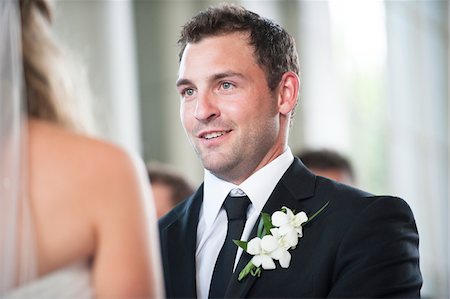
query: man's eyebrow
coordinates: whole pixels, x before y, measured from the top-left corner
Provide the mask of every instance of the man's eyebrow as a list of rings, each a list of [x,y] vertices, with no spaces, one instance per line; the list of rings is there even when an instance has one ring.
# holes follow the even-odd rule
[[[212,75],[211,77],[211,81],[214,81],[222,79],[228,77],[239,77],[243,78],[244,77],[241,73],[229,71],[230,72],[225,72]]]
[[[176,82],[176,86],[178,87],[182,85],[188,85],[193,83],[188,79],[180,78],[182,79],[178,79]]]
[[[224,78],[231,77],[238,77],[242,78],[244,77],[241,73],[229,71],[227,72],[225,72],[214,74],[209,77],[209,81],[216,81]],[[176,81],[176,86],[178,87],[184,85],[191,85],[194,83],[190,80],[185,78],[181,78]]]

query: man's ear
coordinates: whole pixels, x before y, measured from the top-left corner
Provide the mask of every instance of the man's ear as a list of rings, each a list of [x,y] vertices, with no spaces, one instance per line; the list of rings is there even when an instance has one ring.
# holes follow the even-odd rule
[[[279,84],[278,99],[278,108],[279,112],[286,115],[290,112],[295,108],[297,102],[300,83],[298,76],[294,72],[290,71],[285,73],[284,73]]]

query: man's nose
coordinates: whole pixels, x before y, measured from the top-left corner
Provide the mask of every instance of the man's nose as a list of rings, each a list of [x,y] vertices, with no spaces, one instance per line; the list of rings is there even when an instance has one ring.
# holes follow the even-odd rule
[[[217,104],[217,100],[214,96],[207,93],[202,93],[204,94],[198,94],[195,111],[195,118],[200,121],[208,121],[217,117],[220,115],[220,111]]]

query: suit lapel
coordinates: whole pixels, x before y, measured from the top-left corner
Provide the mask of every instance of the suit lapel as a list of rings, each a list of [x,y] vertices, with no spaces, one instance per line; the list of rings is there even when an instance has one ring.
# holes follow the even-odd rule
[[[203,197],[203,185],[201,185],[197,191],[191,196],[181,210],[177,212],[178,218],[163,231],[161,238],[166,238],[161,242],[168,245],[164,250],[163,255],[167,264],[169,288],[173,294],[166,294],[171,297],[197,297],[196,290],[196,266],[195,257],[197,233],[198,219]]]
[[[299,159],[295,158],[293,162],[276,186],[265,205],[262,212],[272,215],[275,211],[279,210],[284,206],[299,211],[301,207],[300,200],[312,197],[314,195],[315,185],[315,176],[310,172],[306,168],[300,161]],[[242,298],[246,297],[249,291],[258,278],[251,275],[249,275],[240,282],[238,280],[239,273],[247,264],[251,259],[253,257],[244,251],[233,274],[226,292],[225,298]],[[259,217],[250,235],[249,240],[257,236],[257,229],[260,219]],[[306,213],[310,212],[305,210]]]

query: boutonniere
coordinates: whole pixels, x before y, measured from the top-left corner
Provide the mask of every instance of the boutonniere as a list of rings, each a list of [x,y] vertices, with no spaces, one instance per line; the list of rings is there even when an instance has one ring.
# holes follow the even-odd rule
[[[312,220],[325,209],[329,202],[328,202],[309,218],[304,211],[297,213],[286,207],[282,207],[281,211],[276,211],[271,216],[266,213],[261,213],[261,219],[258,225],[257,236],[249,241],[234,240],[234,243],[253,256],[249,262],[240,273],[238,278],[239,282],[249,274],[260,277],[262,270],[271,270],[277,268],[274,261],[277,260],[282,268],[288,268],[291,260],[291,255],[289,251],[297,246],[299,240],[303,235],[303,226]]]

